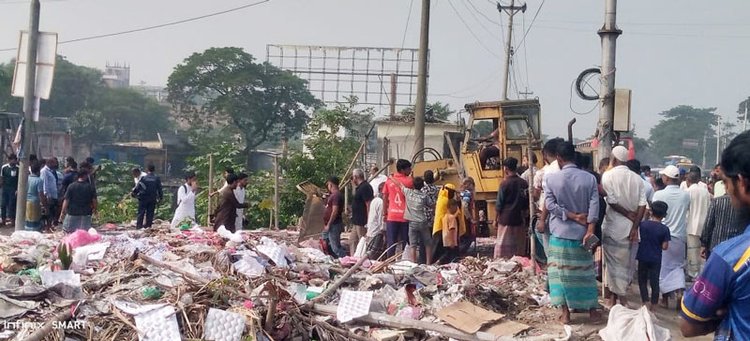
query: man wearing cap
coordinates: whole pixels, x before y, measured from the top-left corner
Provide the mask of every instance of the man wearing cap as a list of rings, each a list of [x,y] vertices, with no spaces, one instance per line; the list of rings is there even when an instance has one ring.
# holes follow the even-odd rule
[[[667,307],[669,295],[673,292],[678,292],[678,299],[685,287],[685,275],[684,271],[686,260],[687,230],[687,218],[690,206],[690,197],[688,193],[680,189],[680,170],[675,166],[669,164],[661,173],[661,177],[666,186],[663,190],[657,191],[654,195],[653,200],[666,202],[668,206],[667,216],[662,222],[669,227],[671,238],[668,249],[663,253],[660,277],[660,290],[664,297],[663,303]]]
[[[638,226],[644,215],[647,203],[645,185],[639,174],[633,173],[626,164],[628,160],[628,150],[622,146],[616,146],[612,151],[612,168],[602,175],[602,186],[605,193],[608,206],[602,227],[602,242],[606,273],[604,285],[612,292],[609,304],[614,306],[619,298],[622,305],[627,306],[625,297],[633,275],[632,271],[635,260],[634,247],[638,240]]]

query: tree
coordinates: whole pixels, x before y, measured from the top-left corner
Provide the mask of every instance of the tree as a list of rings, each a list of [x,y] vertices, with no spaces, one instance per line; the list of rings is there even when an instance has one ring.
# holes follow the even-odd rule
[[[58,55],[55,68],[51,95],[49,100],[41,102],[40,112],[45,116],[56,117],[69,117],[74,115],[79,111],[87,107],[87,105],[97,94],[97,90],[103,87],[101,71],[96,69],[83,66],[76,65],[66,60],[65,57]]]
[[[177,109],[179,118],[185,120],[192,125],[210,128],[231,125],[231,131],[242,136],[247,158],[255,148],[267,140],[278,137],[288,138],[302,131],[309,119],[308,111],[320,104],[307,89],[305,81],[268,63],[256,63],[253,56],[245,52],[240,48],[229,47],[225,48],[212,48],[200,53],[196,53],[185,59],[183,63],[176,66],[168,81],[169,100]]]
[[[661,157],[675,154],[684,155],[692,159],[694,163],[700,163],[705,149],[707,160],[713,160],[715,156],[715,133],[714,128],[717,122],[716,108],[695,108],[691,106],[681,105],[660,113],[663,118],[659,123],[650,130],[650,138],[649,143],[655,155]],[[704,136],[706,141],[703,145]]]
[[[115,127],[114,134],[114,139],[118,141],[147,140],[156,139],[156,133],[171,129],[172,124],[169,119],[169,108],[161,105],[152,98],[147,97],[135,90],[126,88],[113,89],[102,87],[96,90],[96,95],[87,106],[101,113],[109,126]]]
[[[87,146],[91,151],[94,144],[100,144],[110,142],[113,140],[115,129],[108,121],[106,117],[102,113],[97,111],[81,110],[70,120],[70,125],[73,137],[78,141],[87,145]]]
[[[455,114],[455,110],[450,109],[449,104],[444,104],[438,101],[433,103],[427,103],[426,108],[426,114],[429,114],[429,111],[432,110],[432,114],[425,118],[428,121],[433,121],[437,120],[446,121],[450,120],[451,116]],[[408,120],[413,120],[415,113],[415,106],[411,106],[404,109],[400,112],[400,115]]]
[[[0,64],[0,111],[15,112],[22,112],[22,100],[23,99],[11,96],[11,90],[14,68],[13,62],[6,64]]]

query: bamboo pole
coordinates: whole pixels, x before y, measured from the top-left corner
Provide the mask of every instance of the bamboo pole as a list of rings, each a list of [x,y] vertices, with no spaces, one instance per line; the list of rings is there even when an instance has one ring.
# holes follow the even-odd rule
[[[213,154],[209,154],[209,163],[208,186],[208,201],[206,219],[206,227],[210,227],[211,225],[210,221],[211,217],[212,207],[211,202],[212,204],[213,183],[214,179],[213,180],[214,169],[213,158]]]

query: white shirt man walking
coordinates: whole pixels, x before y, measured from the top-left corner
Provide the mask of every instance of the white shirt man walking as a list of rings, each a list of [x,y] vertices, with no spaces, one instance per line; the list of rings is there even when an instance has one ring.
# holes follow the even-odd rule
[[[606,215],[602,225],[602,247],[606,270],[605,285],[612,293],[609,304],[613,306],[619,297],[621,304],[626,305],[625,295],[633,277],[633,270],[635,262],[637,236],[639,224],[643,217],[647,203],[644,183],[638,174],[631,171],[626,164],[628,157],[628,150],[622,146],[616,146],[612,151],[612,163],[614,167],[602,175],[602,186],[607,195],[606,200],[608,205]]]
[[[688,187],[687,192],[690,197],[690,206],[687,223],[687,233],[688,253],[687,251],[688,266],[687,273],[690,278],[695,278],[700,273],[703,262],[700,254],[701,246],[700,238],[705,224],[711,200],[711,195],[707,189],[699,184],[700,180],[700,172],[694,172],[690,171],[687,176]]]

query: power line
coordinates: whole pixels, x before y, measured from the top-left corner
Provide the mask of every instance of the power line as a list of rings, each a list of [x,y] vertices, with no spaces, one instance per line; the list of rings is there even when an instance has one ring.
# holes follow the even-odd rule
[[[526,77],[526,88],[530,87],[529,76],[528,65],[528,61],[527,44],[523,43],[524,50],[523,55],[524,53],[524,62]],[[523,12],[522,19],[523,27],[525,28],[526,27],[525,16],[525,12]]]
[[[483,17],[488,21],[496,25],[502,25],[498,22],[493,20],[489,17],[482,11],[477,8],[474,4],[472,0],[469,0],[467,1],[472,8]],[[494,4],[491,0],[490,3],[493,3],[494,6]]]
[[[682,23],[674,22],[670,23],[658,22],[638,22],[618,21],[618,24],[632,26],[689,26],[693,27],[708,26],[715,26],[719,27],[724,26],[750,26],[750,23],[745,22],[741,23],[710,23],[696,22]],[[601,22],[589,21],[563,20],[539,20],[540,22],[555,23],[585,24],[601,25]]]
[[[463,18],[452,3],[451,0],[448,0],[447,2],[456,14],[460,20],[467,29],[478,43],[488,52],[494,56],[498,58],[502,58],[494,52],[485,45],[478,37]]]
[[[77,38],[59,42],[59,44],[64,44],[97,39],[110,37],[145,31],[186,23],[233,12],[260,5],[272,1],[270,0],[263,0],[240,6],[217,12],[215,12],[199,16],[170,22],[123,31],[92,36]],[[9,51],[14,51],[18,48],[12,48],[0,49],[0,52]]]
[[[467,2],[470,3],[470,1],[461,1],[464,5],[468,11],[485,31],[486,32],[492,37],[494,38],[496,35],[496,33],[494,33],[489,29],[485,26],[485,25],[474,12],[467,4]]]
[[[521,44],[524,44],[527,36],[534,24],[546,0],[542,0],[542,1],[536,11],[529,26],[525,31],[520,43],[519,44],[516,48],[517,49],[519,48]]]
[[[404,30],[401,47],[403,49],[405,45],[405,42],[407,34],[411,16],[413,7],[414,0],[411,0],[410,2],[408,14],[405,27]]]

